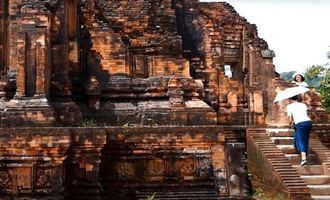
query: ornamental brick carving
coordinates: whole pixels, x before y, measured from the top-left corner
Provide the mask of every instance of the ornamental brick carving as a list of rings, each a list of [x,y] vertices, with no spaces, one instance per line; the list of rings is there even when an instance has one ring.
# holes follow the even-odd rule
[[[9,187],[11,187],[13,183],[12,181],[12,177],[10,173],[7,168],[2,168],[0,172],[0,187],[3,189],[12,189]]]
[[[162,179],[165,174],[165,164],[163,159],[155,158],[157,159],[149,160],[147,164],[147,169],[146,169],[148,178],[149,177],[153,177],[157,178],[158,177]]]
[[[175,163],[175,167],[177,171],[179,174],[179,176],[185,179],[186,178],[192,177],[196,174],[194,174],[195,170],[194,160],[191,158],[187,158],[185,159],[181,159],[176,161]]]
[[[212,173],[211,162],[212,164],[211,158],[205,157],[197,157],[197,164],[196,169],[198,172],[199,176],[203,177],[207,177],[211,175]]]
[[[36,170],[36,183],[35,183],[37,188],[39,189],[46,188],[51,188],[51,187],[53,184],[54,171],[51,169],[44,168],[38,167]]]
[[[135,171],[133,163],[129,162],[117,162],[115,166],[115,172],[119,180],[120,179],[126,180],[128,179],[132,179],[135,175]]]

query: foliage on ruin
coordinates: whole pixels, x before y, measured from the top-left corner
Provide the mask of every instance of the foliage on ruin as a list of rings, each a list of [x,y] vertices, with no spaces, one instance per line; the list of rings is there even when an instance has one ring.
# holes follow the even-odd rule
[[[84,118],[83,125],[85,127],[95,127],[99,126],[99,124],[97,120],[93,118],[86,118],[85,120]]]
[[[326,68],[324,66],[320,65],[314,65],[306,69],[306,71],[304,75],[306,79],[306,81],[310,87],[316,88],[316,89],[319,93],[321,89],[321,85],[322,77],[323,79],[322,73]]]
[[[315,88],[317,92],[321,93],[322,101],[322,106],[328,111],[330,111],[330,69],[329,65],[314,65],[306,69],[304,74],[305,80],[309,86]],[[292,75],[296,72],[294,71],[288,71],[290,72],[285,72],[281,73],[281,77],[286,80],[288,81],[292,81]],[[327,55],[330,60],[330,51]]]
[[[322,66],[320,65],[313,65],[306,70],[305,75],[306,79],[312,81],[313,81],[317,80],[318,82],[317,90],[320,92],[322,99],[322,104],[324,108],[328,111],[330,111],[330,69],[329,65]],[[328,57],[330,60],[330,56],[328,52]]]
[[[155,192],[151,195],[153,196],[149,196],[148,195],[147,200],[154,200],[156,195],[156,192]]]

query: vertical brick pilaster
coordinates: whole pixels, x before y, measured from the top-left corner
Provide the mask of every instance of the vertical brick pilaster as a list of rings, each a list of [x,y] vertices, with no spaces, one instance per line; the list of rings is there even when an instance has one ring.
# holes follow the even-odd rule
[[[46,59],[47,58],[46,51],[46,29],[44,28],[39,28],[42,30],[38,31],[36,42],[36,69],[37,72],[36,77],[36,94],[41,95],[43,95],[47,93],[46,86],[46,79],[51,77],[47,77],[46,70],[47,66]]]
[[[0,4],[0,72],[3,73],[4,69],[4,60],[5,42],[5,9],[5,1],[1,1]]]
[[[16,84],[17,88],[16,93],[17,96],[24,96],[25,94],[25,72],[26,48],[26,33],[22,32],[21,31],[18,35],[17,42],[17,55],[17,75]]]
[[[66,178],[66,192],[65,196],[69,199],[101,199],[101,189],[100,178],[99,174],[100,168],[99,168],[101,161],[101,151],[106,142],[106,135],[105,131],[101,131],[89,129],[82,129],[78,131],[72,131],[71,138],[71,144],[66,162],[66,168],[67,174],[65,174]]]

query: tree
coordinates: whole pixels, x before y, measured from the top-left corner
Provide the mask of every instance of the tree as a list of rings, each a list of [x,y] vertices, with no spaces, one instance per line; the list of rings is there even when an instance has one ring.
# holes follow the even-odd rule
[[[326,72],[325,73],[324,79],[321,82],[321,94],[323,99],[322,100],[323,105],[329,112],[330,110],[330,68],[327,68]]]
[[[319,72],[319,67],[322,67],[320,66],[313,66],[311,70],[313,72],[310,72],[306,75],[308,76],[307,78],[305,73],[304,76],[306,78],[305,82],[311,87],[316,88],[317,91],[320,92],[320,83],[322,78],[319,76],[315,76],[321,72]],[[296,74],[296,71],[290,71],[288,72],[283,72],[279,75],[285,80],[291,82],[293,81],[293,77],[292,77],[295,72]],[[316,70],[317,68],[318,70]]]
[[[320,80],[319,82],[319,86],[315,88],[320,92],[322,99],[322,104],[324,108],[328,111],[330,111],[330,67],[326,66],[317,65],[313,65],[313,66],[307,69],[305,73],[305,77],[306,79],[311,81],[316,80]],[[327,56],[330,60],[330,51]]]
[[[315,88],[319,93],[321,90],[321,83],[323,76],[322,77],[323,73],[326,69],[324,66],[318,65],[314,65],[310,67],[309,67],[304,74],[304,75],[306,79],[305,81],[307,82],[309,86]]]
[[[289,72],[284,72],[279,75],[283,78],[283,79],[291,82],[292,81],[293,81],[292,77],[295,72],[296,71],[291,71]]]

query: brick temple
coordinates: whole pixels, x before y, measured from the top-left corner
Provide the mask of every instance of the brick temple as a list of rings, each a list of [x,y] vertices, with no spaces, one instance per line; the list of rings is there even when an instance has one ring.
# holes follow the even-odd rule
[[[259,38],[256,27],[238,14],[232,6],[225,2],[203,3],[196,0],[37,0],[1,0],[0,8],[0,199],[48,199],[146,199],[154,194],[156,199],[253,199],[253,190],[275,199],[330,199],[330,114],[325,112],[321,105],[320,95],[312,88],[303,97],[314,123],[310,144],[309,165],[305,167],[297,166],[299,156],[291,145],[293,133],[285,114],[286,101],[279,104],[273,104],[276,93],[293,85],[279,77],[273,64],[274,52],[268,48],[267,42]]]

